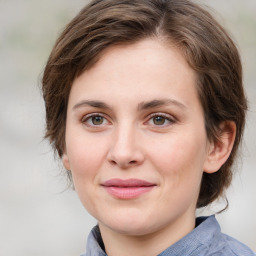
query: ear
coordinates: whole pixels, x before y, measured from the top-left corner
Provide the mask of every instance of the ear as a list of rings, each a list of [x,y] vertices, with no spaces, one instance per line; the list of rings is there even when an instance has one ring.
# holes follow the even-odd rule
[[[62,157],[62,162],[66,170],[71,170],[70,165],[69,159],[67,153],[65,152]]]
[[[208,155],[206,160],[204,164],[204,172],[209,173],[213,173],[218,171],[221,167],[227,160],[232,150],[234,144],[236,132],[236,126],[234,122],[232,121],[226,121],[222,123],[221,123],[219,127],[220,131],[220,134],[217,142],[212,142],[210,145]]]

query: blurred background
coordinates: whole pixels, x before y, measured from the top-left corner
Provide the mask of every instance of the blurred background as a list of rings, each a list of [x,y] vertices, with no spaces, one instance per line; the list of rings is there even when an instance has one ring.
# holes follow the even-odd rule
[[[61,173],[62,168],[60,163],[55,159],[47,141],[43,141],[44,127],[44,108],[39,86],[42,73],[51,49],[58,35],[68,21],[84,6],[87,1],[77,0],[43,0],[0,0],[0,164],[1,168],[0,189],[0,255],[11,256],[52,256],[60,255],[64,256],[79,255],[85,250],[87,235],[92,227],[96,222],[83,208],[73,190],[67,188],[68,183],[66,177]],[[256,0],[228,0],[200,1],[211,7],[215,16],[229,31],[240,49],[244,66],[244,82],[250,104],[243,148],[233,184],[228,191],[228,197],[230,206],[227,211],[217,216],[224,232],[242,241],[256,251],[256,103],[256,8]],[[222,209],[223,202],[212,207],[213,211]]]

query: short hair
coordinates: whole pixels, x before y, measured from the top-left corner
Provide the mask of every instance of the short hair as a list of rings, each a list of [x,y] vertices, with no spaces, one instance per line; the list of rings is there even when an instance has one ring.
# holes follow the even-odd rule
[[[236,136],[232,151],[228,159],[217,172],[210,174],[204,172],[197,204],[197,208],[205,206],[224,194],[225,189],[229,186],[232,178],[232,172],[231,167],[233,163],[243,134],[247,104],[242,82],[242,68],[239,53],[234,43],[224,29],[212,16],[206,9],[190,0],[93,0],[68,24],[56,42],[51,53],[44,71],[42,82],[42,88],[46,111],[46,132],[45,137],[49,139],[53,147],[61,158],[65,150],[65,134],[67,107],[70,90],[74,79],[95,64],[101,56],[104,50],[111,46],[123,44],[132,44],[146,38],[162,38],[171,45],[177,46],[190,66],[197,73],[197,87],[199,98],[203,108],[207,138],[211,141],[217,142],[220,135],[220,124],[225,121],[233,121],[236,125]]]

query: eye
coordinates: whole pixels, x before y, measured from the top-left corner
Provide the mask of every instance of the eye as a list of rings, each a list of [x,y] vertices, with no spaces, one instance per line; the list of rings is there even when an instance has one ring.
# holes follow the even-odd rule
[[[152,120],[155,125],[164,125],[166,121],[166,118],[165,118],[161,116],[155,116],[157,117],[153,117]]]
[[[86,126],[93,127],[108,125],[109,123],[108,121],[103,115],[99,114],[91,114],[84,116],[82,120],[82,123],[86,125]]]
[[[148,119],[148,124],[152,126],[167,126],[173,124],[175,122],[174,117],[173,119],[170,115],[162,113],[156,113],[152,115],[151,114],[149,121]]]
[[[91,117],[91,123],[94,125],[100,125],[104,123],[104,118],[101,116],[93,116],[95,117]]]

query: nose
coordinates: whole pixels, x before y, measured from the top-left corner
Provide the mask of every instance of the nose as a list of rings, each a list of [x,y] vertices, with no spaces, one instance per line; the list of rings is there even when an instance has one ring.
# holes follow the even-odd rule
[[[107,156],[108,160],[112,165],[116,165],[123,169],[125,169],[136,166],[141,165],[144,161],[144,154],[142,149],[142,145],[139,144],[138,133],[135,129],[129,128],[128,125],[118,128],[113,136],[113,139]]]

